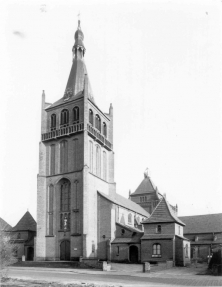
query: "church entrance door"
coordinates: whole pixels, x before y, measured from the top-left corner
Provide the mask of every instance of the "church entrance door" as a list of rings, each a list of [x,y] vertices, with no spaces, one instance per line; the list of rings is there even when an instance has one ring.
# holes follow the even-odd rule
[[[137,261],[138,263],[138,247],[136,246],[130,246],[129,251],[130,255],[129,253],[130,257],[129,255],[130,262],[136,263]]]
[[[33,261],[34,253],[34,248],[32,247],[28,247],[27,250],[27,261]]]
[[[66,261],[70,261],[70,242],[69,240],[65,240],[61,242],[60,247],[60,260]]]

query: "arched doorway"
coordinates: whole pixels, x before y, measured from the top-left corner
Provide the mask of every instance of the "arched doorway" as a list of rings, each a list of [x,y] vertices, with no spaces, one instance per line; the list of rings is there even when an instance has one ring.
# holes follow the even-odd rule
[[[69,240],[65,240],[61,242],[60,247],[60,260],[67,261],[71,260],[70,259],[70,242]]]
[[[33,261],[34,255],[34,248],[32,247],[28,247],[27,250],[27,261]]]
[[[131,247],[130,245],[129,252],[129,256],[130,262],[136,263],[137,261],[138,263],[138,247],[133,245]]]

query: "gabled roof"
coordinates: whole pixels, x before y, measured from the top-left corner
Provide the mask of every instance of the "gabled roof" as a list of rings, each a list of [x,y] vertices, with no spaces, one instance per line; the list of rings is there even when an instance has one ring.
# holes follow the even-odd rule
[[[3,231],[8,231],[12,228],[11,225],[9,225],[6,221],[1,218],[0,219],[0,230]]]
[[[207,214],[203,215],[187,216],[179,217],[179,219],[183,221],[186,225],[184,229],[184,234],[188,234],[205,233],[222,232],[222,213],[217,213],[219,214]]]
[[[30,211],[27,211],[17,224],[17,225],[13,227],[10,231],[25,231],[27,230],[32,231],[36,231],[36,222],[32,216],[29,212]]]
[[[156,188],[152,182],[149,176],[144,174],[144,178],[140,184],[135,191],[136,192],[133,192],[130,196],[138,195],[143,194],[152,194],[152,192],[155,198],[156,196],[156,199],[159,199],[158,194],[158,192]]]
[[[129,200],[122,196],[116,193],[113,197],[112,195],[112,197],[105,194],[99,191],[98,192],[99,194],[108,200],[120,206],[124,207],[137,213],[144,216],[149,217],[150,215],[147,211],[137,204],[130,200]]]
[[[150,217],[142,222],[143,224],[152,223],[158,223],[171,222],[175,222],[183,226],[185,226],[185,224],[178,218],[174,212],[171,207],[166,200],[165,197],[163,197],[154,210]]]

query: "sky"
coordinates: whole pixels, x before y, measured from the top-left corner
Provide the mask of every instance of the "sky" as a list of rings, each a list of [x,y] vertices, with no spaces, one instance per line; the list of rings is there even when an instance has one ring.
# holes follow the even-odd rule
[[[0,112],[1,145],[0,152],[0,203],[0,216],[10,224],[14,226],[28,209],[36,220],[37,192],[38,156],[40,136],[41,92],[45,89],[46,101],[52,103],[61,98],[65,89],[72,63],[72,50],[79,12],[86,50],[85,60],[95,100],[102,111],[107,112],[111,102],[114,108],[114,131],[115,177],[118,194],[128,197],[129,189],[133,193],[144,177],[144,171],[148,167],[150,177],[161,193],[166,193],[167,200],[173,205],[177,204],[180,216],[217,213],[222,212],[221,178],[222,170],[221,136],[222,132],[221,118],[222,34],[222,0],[185,1],[181,0],[129,1],[55,1],[8,1],[0,1],[0,95],[1,99]]]

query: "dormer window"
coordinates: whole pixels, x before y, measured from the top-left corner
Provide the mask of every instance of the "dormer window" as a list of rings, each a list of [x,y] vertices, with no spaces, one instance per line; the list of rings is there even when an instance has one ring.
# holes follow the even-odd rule
[[[56,114],[52,114],[51,117],[51,130],[55,130],[56,128]]]
[[[89,111],[89,122],[93,127],[93,112],[90,108]]]
[[[95,126],[101,133],[101,120],[99,115],[97,114],[96,113],[95,122]]]
[[[104,137],[107,137],[107,126],[105,122],[103,122],[103,133]]]
[[[61,118],[60,125],[64,126],[62,125],[68,125],[69,123],[69,111],[67,109],[63,109],[65,110],[62,110],[61,114]]]
[[[77,106],[73,108],[73,119],[74,123],[78,123],[79,121],[79,106],[78,108]]]
[[[161,233],[161,225],[157,225],[156,229],[156,233]]]

